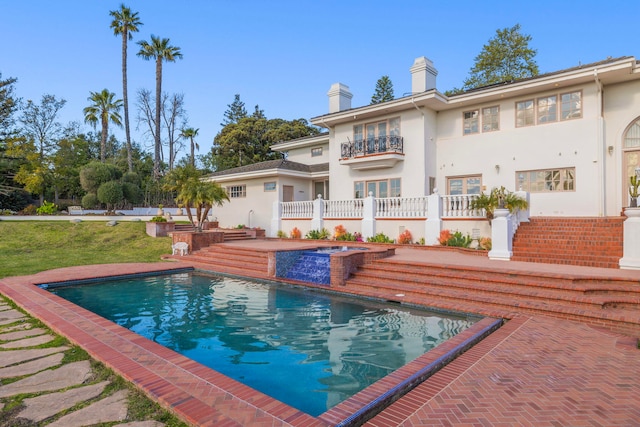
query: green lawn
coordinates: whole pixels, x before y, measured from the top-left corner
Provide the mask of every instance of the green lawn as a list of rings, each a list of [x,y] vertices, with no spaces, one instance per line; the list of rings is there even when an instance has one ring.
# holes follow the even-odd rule
[[[153,262],[160,261],[160,255],[171,253],[171,237],[153,238],[146,235],[144,222],[121,222],[113,227],[106,226],[107,221],[87,221],[76,224],[64,221],[0,221],[0,277],[34,274],[41,271],[68,266],[109,263],[132,262]]]

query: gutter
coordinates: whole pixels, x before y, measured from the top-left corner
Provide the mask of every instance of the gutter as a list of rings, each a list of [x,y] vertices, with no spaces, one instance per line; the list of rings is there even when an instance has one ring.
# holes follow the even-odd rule
[[[598,187],[599,197],[599,210],[600,216],[607,216],[607,210],[606,189],[607,185],[606,174],[606,156],[605,158],[606,148],[604,130],[603,105],[603,87],[598,75],[598,71],[597,67],[594,71],[594,81],[597,88],[597,160],[600,164],[598,171],[598,176],[600,183]]]

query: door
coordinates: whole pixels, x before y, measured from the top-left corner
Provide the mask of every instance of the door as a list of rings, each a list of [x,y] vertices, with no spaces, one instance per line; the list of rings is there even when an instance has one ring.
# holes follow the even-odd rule
[[[293,200],[294,188],[293,186],[283,185],[283,202],[292,202]]]

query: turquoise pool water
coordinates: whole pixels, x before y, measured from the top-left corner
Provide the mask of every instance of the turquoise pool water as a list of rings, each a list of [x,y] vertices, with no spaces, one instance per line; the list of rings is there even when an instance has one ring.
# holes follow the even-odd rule
[[[48,288],[54,293],[135,332],[311,415],[317,416],[470,326],[479,319],[405,308],[395,305],[385,305],[296,288],[213,275],[190,272],[185,273]]]

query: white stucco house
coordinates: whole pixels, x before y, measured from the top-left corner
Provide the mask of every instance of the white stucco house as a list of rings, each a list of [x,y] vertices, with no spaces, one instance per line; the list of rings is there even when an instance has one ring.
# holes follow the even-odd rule
[[[311,118],[311,123],[326,131],[319,135],[275,144],[271,149],[283,153],[283,159],[217,172],[206,177],[225,186],[232,201],[213,210],[222,227],[231,227],[240,224],[265,228],[272,237],[280,230],[287,232],[295,225],[304,232],[315,227],[313,201],[320,194],[325,202],[321,212],[328,228],[340,223],[353,232],[362,227],[363,206],[356,201],[371,194],[378,200],[398,199],[403,203],[377,204],[377,229],[393,236],[406,227],[411,227],[416,240],[426,234],[424,222],[429,215],[423,199],[435,192],[444,198],[444,217],[474,217],[462,211],[456,196],[475,194],[502,186],[512,191],[523,190],[530,199],[530,216],[618,216],[629,204],[628,181],[640,164],[640,65],[634,57],[612,58],[527,79],[485,87],[448,97],[436,89],[437,71],[430,59],[419,56],[410,68],[412,79],[411,95],[378,104],[353,107],[349,87],[338,82],[329,88],[329,113]],[[474,224],[466,228],[485,226]]]

